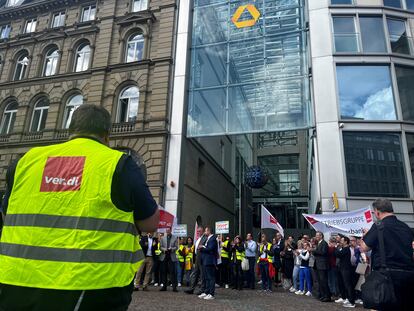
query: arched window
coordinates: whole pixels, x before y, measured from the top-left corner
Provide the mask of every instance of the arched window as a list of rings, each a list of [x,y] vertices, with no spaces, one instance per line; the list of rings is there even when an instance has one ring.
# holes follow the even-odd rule
[[[26,76],[29,64],[29,60],[27,51],[23,51],[25,52],[20,53],[18,57],[17,58],[16,65],[15,69],[14,76],[13,80],[16,81],[24,79]]]
[[[78,46],[78,47],[76,51],[74,69],[75,72],[80,72],[88,70],[90,61],[91,51],[90,45],[87,43],[83,43]]]
[[[8,134],[12,132],[13,130],[18,108],[18,103],[14,101],[10,103],[6,106],[6,107],[3,114],[0,126],[0,134]]]
[[[79,106],[83,104],[83,96],[79,94],[78,94],[71,96],[67,102],[65,109],[63,128],[68,129],[71,122],[73,113]]]
[[[57,69],[59,58],[59,53],[58,49],[56,47],[49,49],[45,56],[45,58],[43,70],[43,75],[46,76],[51,76],[56,74],[57,73]]]
[[[48,115],[49,104],[47,99],[46,98],[42,98],[37,101],[33,111],[32,120],[30,128],[30,132],[36,132],[41,131],[45,128],[46,124],[47,115]]]
[[[144,42],[144,38],[142,34],[138,33],[134,33],[128,38],[126,54],[126,62],[132,62],[139,61],[143,59]]]
[[[139,99],[139,91],[138,87],[134,86],[129,86],[124,89],[121,93],[119,97],[118,110],[118,115],[117,122],[121,123],[126,122],[135,122],[137,118],[138,113]]]

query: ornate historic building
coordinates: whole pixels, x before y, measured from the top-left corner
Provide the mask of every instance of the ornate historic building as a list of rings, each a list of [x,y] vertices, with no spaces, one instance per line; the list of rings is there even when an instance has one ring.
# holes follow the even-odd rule
[[[0,0],[0,189],[4,189],[5,173],[10,162],[23,154],[31,147],[59,142],[68,139],[68,127],[74,109],[82,103],[102,105],[112,113],[113,123],[110,146],[127,147],[137,151],[146,165],[149,187],[158,201],[163,202],[163,191],[170,100],[170,78],[173,72],[174,40],[176,9],[175,0],[97,0]]]

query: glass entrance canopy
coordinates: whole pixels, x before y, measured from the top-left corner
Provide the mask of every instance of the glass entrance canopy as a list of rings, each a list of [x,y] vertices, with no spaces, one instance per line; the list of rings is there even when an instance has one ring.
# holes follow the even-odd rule
[[[230,134],[237,134],[305,128],[309,127],[311,122],[310,113],[306,34],[304,18],[305,10],[304,0],[194,0],[191,60],[191,77],[189,89],[188,126],[188,137]]]

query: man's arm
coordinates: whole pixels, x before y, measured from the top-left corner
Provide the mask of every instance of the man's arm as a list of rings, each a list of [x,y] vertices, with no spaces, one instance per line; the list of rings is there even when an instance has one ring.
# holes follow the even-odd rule
[[[374,224],[370,229],[369,231],[365,230],[364,229],[363,238],[361,239],[360,250],[363,252],[369,252],[377,242],[378,240],[378,233],[376,225]]]
[[[119,162],[113,177],[111,198],[115,206],[121,210],[134,213],[135,224],[141,232],[155,232],[157,229],[159,221],[159,212],[157,204],[153,198],[140,169],[130,156],[123,155]]]

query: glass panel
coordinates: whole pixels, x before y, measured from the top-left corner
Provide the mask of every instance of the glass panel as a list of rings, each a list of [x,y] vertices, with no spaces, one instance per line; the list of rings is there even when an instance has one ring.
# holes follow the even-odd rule
[[[337,66],[337,78],[341,115],[341,119],[373,120],[395,120],[396,118],[394,99],[391,82],[390,71],[389,66]]]
[[[399,8],[401,8],[401,0],[384,0],[384,6]]]
[[[10,113],[4,113],[3,116],[0,129],[0,134],[8,134],[9,130],[9,125],[11,118],[12,114]]]
[[[362,39],[363,51],[367,53],[372,52],[387,52],[387,47],[385,38],[383,21],[382,17],[359,17],[361,32]]]
[[[34,110],[32,122],[30,131],[33,132],[37,132],[39,127],[39,125],[41,114],[41,110]]]
[[[388,28],[389,32],[392,52],[404,54],[410,54],[409,37],[408,39],[406,29],[406,25],[405,21],[392,19],[387,19]]]
[[[53,27],[59,27],[64,25],[65,15],[65,13],[57,13],[59,14],[55,14],[54,17],[53,23]]]
[[[127,48],[126,62],[132,62],[139,61],[143,59],[144,39],[142,34],[135,34],[130,37],[128,41]]]
[[[88,69],[89,68],[90,56],[90,49],[89,45],[81,45],[78,49],[76,56],[75,71],[78,72],[84,71]]]
[[[303,31],[304,27],[304,8],[299,0],[278,1],[268,0],[250,2],[242,0],[196,0],[194,6],[191,60],[191,73],[188,136],[200,136],[218,134],[234,134],[267,130],[277,130],[295,127],[307,127],[309,123],[309,99],[307,81],[308,77],[305,53],[306,43],[306,36]]]
[[[83,104],[83,96],[81,95],[73,95],[69,100],[66,106],[65,118],[64,127],[65,129],[69,128],[69,126],[71,122],[73,114],[73,113],[79,106]]]
[[[47,116],[48,114],[48,109],[43,109],[42,112],[41,118],[40,122],[39,131],[41,131],[45,128]]]
[[[403,119],[409,121],[414,121],[414,86],[413,88],[414,82],[414,68],[409,67],[395,66],[396,75],[399,94],[402,111]]]
[[[133,12],[137,12],[139,11],[146,10],[148,5],[148,4],[147,0],[134,0],[133,3]]]
[[[59,57],[59,53],[58,50],[53,50],[49,52],[48,53],[45,60],[45,64],[44,75],[46,76],[50,76],[56,74],[57,70],[57,65]]]
[[[9,38],[11,28],[10,25],[4,25],[0,27],[0,39],[5,39]]]
[[[38,20],[35,19],[27,21],[25,31],[25,33],[30,33],[35,31],[36,29],[37,21]]]
[[[331,4],[333,5],[346,4],[353,4],[353,0],[331,0]]]
[[[400,135],[389,133],[376,133],[344,132],[343,135],[345,159],[347,176],[348,192],[349,196],[390,197],[408,197],[408,192],[406,178],[403,160]]]
[[[358,36],[355,29],[355,22],[354,17],[333,17],[333,23],[335,42],[335,52],[359,52],[358,41]]]
[[[408,10],[414,10],[414,0],[406,0],[406,5]]]
[[[414,183],[414,134],[412,133],[406,133],[407,145],[409,158],[410,164],[411,177],[412,177]]]
[[[94,6],[93,5],[90,9],[90,13],[89,20],[95,20],[96,14],[96,7]]]
[[[136,122],[138,113],[139,101],[139,91],[138,87],[133,86],[127,88],[121,93],[119,101],[119,118],[118,122]]]

